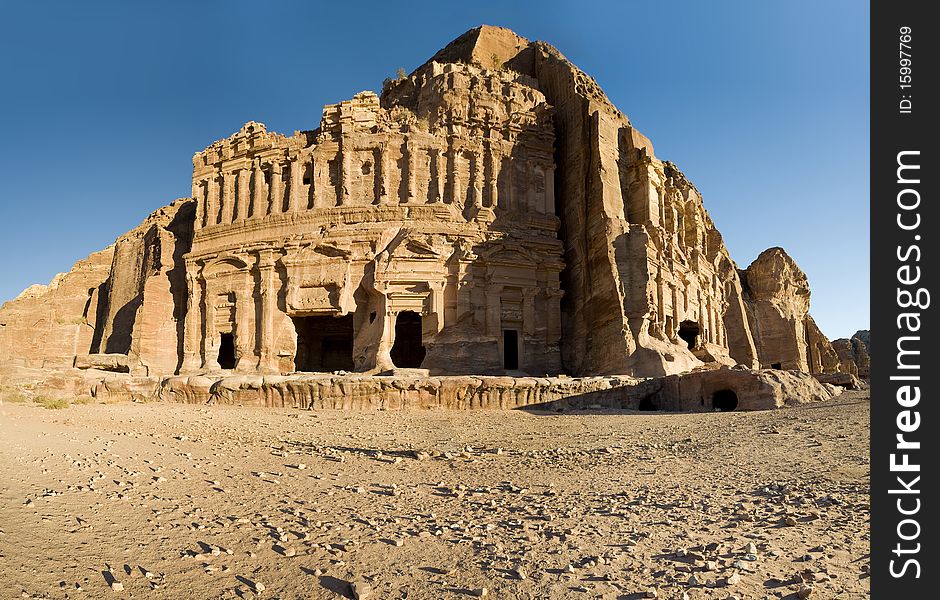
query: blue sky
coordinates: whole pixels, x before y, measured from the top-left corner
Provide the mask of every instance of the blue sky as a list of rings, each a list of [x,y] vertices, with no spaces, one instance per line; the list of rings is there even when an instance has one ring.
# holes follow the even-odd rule
[[[164,203],[189,194],[192,153],[236,131],[246,120],[261,120],[271,129],[287,133],[318,126],[323,104],[337,102],[365,89],[375,90],[401,66],[410,72],[460,33],[482,23],[510,27],[527,38],[547,40],[598,81],[612,100],[654,144],[658,158],[674,161],[698,187],[735,260],[743,269],[766,247],[783,246],[807,273],[813,290],[811,310],[824,332],[835,339],[869,326],[869,22],[867,1],[806,1],[540,2],[392,3],[232,2],[16,2],[4,6],[5,33],[0,42],[0,112],[4,117],[0,153],[0,300],[10,299],[31,283],[44,283],[91,252],[101,249]]]

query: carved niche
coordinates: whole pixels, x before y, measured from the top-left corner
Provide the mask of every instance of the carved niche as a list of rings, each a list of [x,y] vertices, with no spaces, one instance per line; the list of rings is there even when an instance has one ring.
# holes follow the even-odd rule
[[[350,250],[330,243],[322,243],[299,248],[290,252],[281,259],[287,273],[287,287],[286,300],[288,313],[293,315],[312,314],[347,314],[355,310],[350,268]]]

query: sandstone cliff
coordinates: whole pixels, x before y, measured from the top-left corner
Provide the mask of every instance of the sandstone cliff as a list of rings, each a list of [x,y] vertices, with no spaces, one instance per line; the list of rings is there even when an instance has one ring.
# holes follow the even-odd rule
[[[76,355],[88,352],[98,320],[98,307],[100,300],[100,288],[108,276],[114,250],[112,245],[77,262],[68,273],[58,274],[49,285],[35,285],[28,288],[16,298],[5,303],[0,310],[0,359],[5,364],[36,368],[67,368],[72,366]]]
[[[816,374],[840,372],[840,357],[809,314],[810,290],[807,277],[794,261],[782,248],[774,247],[763,251],[741,275],[745,286],[745,301],[748,315],[762,368],[794,369]]]
[[[840,363],[840,371],[852,374],[864,380],[870,379],[870,332],[866,330],[860,330],[853,335],[851,339],[841,338],[833,341],[832,345],[838,356]]]
[[[188,293],[182,256],[190,249],[195,213],[194,201],[181,199],[154,212],[142,224],[119,238],[114,245],[113,259],[99,306],[99,325],[87,352],[94,353],[128,355],[132,366],[167,374],[175,372],[179,364],[181,332]]]
[[[543,93],[554,109],[557,208],[565,250],[562,351],[565,369],[572,374],[623,373],[648,376],[682,372],[701,364],[701,359],[756,366],[757,354],[744,312],[737,269],[703,205],[700,194],[673,164],[656,159],[651,144],[610,101],[594,80],[568,61],[558,50],[543,42],[531,42],[506,29],[484,25],[460,36],[405,79],[389,83],[382,95],[383,105],[409,104],[432,64],[443,62],[475,63],[491,69],[510,70],[531,78],[532,87]]]

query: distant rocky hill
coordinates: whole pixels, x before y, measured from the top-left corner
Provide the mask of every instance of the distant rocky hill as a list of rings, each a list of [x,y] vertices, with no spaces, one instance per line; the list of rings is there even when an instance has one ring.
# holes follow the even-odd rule
[[[851,373],[865,380],[870,380],[870,330],[859,330],[849,339],[843,338],[832,341],[832,346],[838,355],[840,362],[840,371]]]

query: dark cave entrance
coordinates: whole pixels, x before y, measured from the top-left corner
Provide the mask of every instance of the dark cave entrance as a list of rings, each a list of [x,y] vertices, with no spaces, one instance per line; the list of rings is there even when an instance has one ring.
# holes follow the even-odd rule
[[[700,333],[700,329],[699,324],[693,321],[687,321],[689,320],[680,322],[678,332],[678,336],[687,343],[689,349],[691,350],[695,348],[698,337]]]
[[[771,364],[771,369],[781,370],[782,368],[782,364],[778,362]]]
[[[236,362],[236,357],[234,339],[233,333],[221,333],[220,338],[218,360],[219,366],[223,369],[230,370],[235,368]]]
[[[519,367],[518,330],[503,330],[503,347],[504,369],[509,370],[517,370]]]
[[[715,391],[712,397],[712,404],[714,409],[725,412],[735,410],[738,405],[738,398],[735,392],[729,389]]]
[[[295,370],[310,372],[329,372],[341,370],[351,371],[353,367],[353,314],[337,317],[331,316],[291,317],[297,333],[297,351],[295,359]]]
[[[638,410],[643,411],[656,411],[657,408],[653,401],[651,396],[644,396],[640,401],[639,405]]]
[[[426,354],[426,350],[422,344],[422,317],[414,311],[403,311],[397,315],[395,325],[395,340],[390,353],[393,364],[399,368],[420,368]]]

